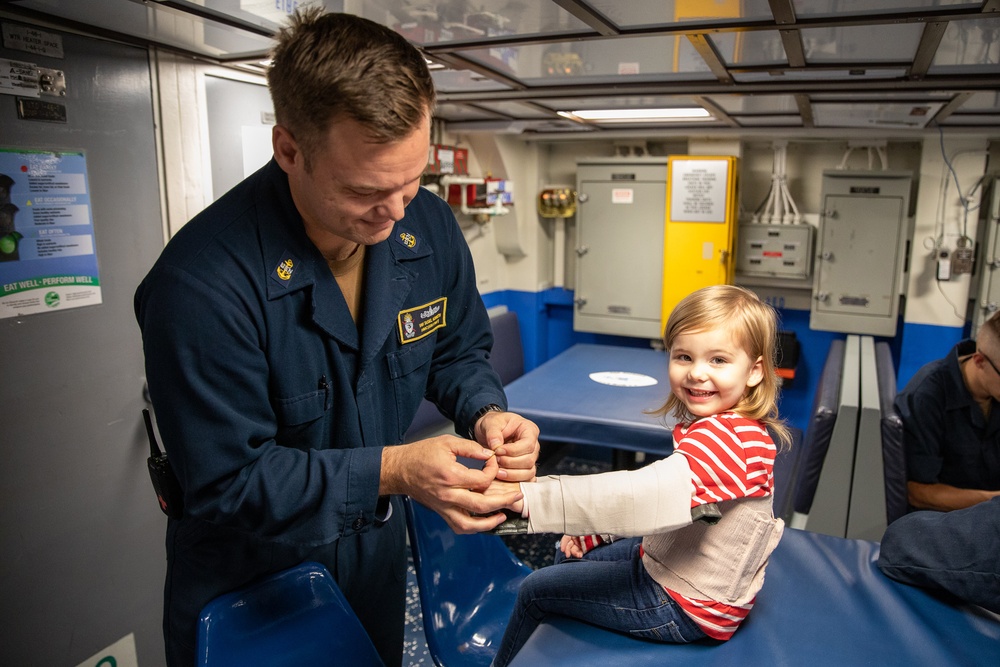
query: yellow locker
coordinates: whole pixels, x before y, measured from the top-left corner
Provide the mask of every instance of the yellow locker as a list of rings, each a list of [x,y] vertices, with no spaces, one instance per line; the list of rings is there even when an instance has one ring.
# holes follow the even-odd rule
[[[735,264],[734,252],[737,226],[737,159],[731,156],[670,156],[668,160],[668,175],[664,246],[664,261],[661,321],[661,330],[674,306],[689,293],[706,286],[733,283]]]

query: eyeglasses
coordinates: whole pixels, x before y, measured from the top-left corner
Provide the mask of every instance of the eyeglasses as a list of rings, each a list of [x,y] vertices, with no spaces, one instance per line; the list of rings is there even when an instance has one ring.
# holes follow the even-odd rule
[[[978,349],[977,351],[983,358],[987,360],[987,361],[997,374],[1000,375],[1000,370],[994,362],[987,356],[980,351]]]

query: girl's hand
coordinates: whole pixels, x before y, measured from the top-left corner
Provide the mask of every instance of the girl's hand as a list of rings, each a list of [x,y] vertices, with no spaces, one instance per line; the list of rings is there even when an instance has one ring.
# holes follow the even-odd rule
[[[560,545],[560,549],[566,558],[582,558],[585,552],[582,543],[582,538],[575,536],[565,535],[561,538]]]
[[[506,508],[519,514],[523,513],[523,495],[520,491],[520,484],[515,482],[506,482],[499,479],[494,479],[488,488],[483,492],[485,496],[491,499],[498,496],[512,498],[515,500],[507,505]]]

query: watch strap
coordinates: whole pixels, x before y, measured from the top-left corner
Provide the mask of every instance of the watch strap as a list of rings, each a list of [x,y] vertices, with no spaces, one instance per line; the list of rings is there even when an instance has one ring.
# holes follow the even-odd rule
[[[469,440],[475,440],[475,426],[481,418],[489,412],[505,412],[504,408],[496,404],[491,403],[483,407],[476,412],[471,421],[468,431]]]

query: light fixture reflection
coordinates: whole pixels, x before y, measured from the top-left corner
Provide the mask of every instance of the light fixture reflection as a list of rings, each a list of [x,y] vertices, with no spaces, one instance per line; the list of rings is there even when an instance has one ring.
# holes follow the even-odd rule
[[[559,115],[572,120],[587,122],[613,123],[618,122],[670,122],[711,120],[712,116],[708,111],[700,107],[675,107],[673,108],[645,109],[602,109],[567,111],[559,111]]]

